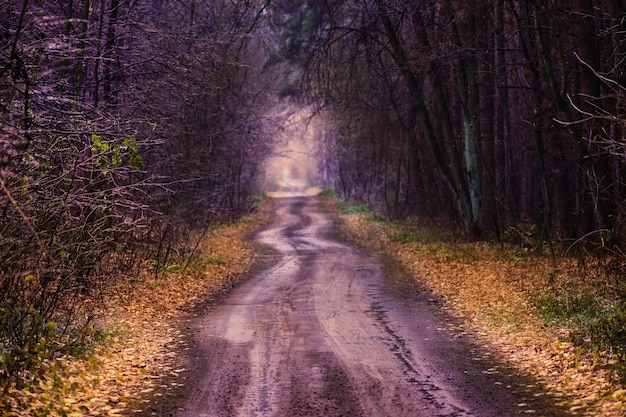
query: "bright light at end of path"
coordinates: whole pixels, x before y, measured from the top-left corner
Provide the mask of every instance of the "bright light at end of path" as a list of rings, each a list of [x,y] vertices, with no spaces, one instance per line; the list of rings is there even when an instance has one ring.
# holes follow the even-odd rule
[[[274,151],[274,156],[268,159],[264,171],[264,181],[263,188],[267,196],[273,198],[280,198],[302,196],[312,196],[320,193],[321,189],[316,186],[318,182],[318,160],[315,143],[317,136],[314,123],[307,123],[308,118],[301,114],[291,115],[285,123],[285,129],[277,140]]]
[[[272,191],[266,191],[266,196],[273,198],[282,198],[304,196],[311,196],[319,194],[321,190],[320,188],[310,186],[309,182],[306,177],[296,177],[291,174],[293,172],[297,174],[299,170],[295,166],[299,161],[286,158],[281,158],[274,162],[274,165],[278,165],[272,169],[278,168],[282,164],[282,175],[280,179],[276,180],[275,184],[271,184]],[[280,172],[280,170],[278,169],[275,171]]]

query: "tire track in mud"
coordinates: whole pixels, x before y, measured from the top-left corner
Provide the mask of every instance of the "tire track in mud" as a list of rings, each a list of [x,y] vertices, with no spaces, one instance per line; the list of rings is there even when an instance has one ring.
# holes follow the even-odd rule
[[[398,335],[391,325],[387,317],[387,312],[383,304],[377,301],[373,301],[370,310],[376,321],[388,337],[383,341],[396,358],[400,366],[404,368],[405,381],[416,386],[426,400],[436,408],[439,414],[448,416],[472,416],[458,405],[453,404],[448,398],[438,398],[437,394],[443,390],[430,379],[430,375],[419,371],[414,365],[414,360],[412,352],[403,338]]]
[[[536,413],[564,416],[532,401],[532,393],[514,392],[516,376],[489,375],[484,372],[495,364],[476,359],[477,346],[447,328],[446,319],[424,294],[403,288],[404,298],[392,295],[389,273],[376,256],[327,238],[335,225],[331,216],[323,211],[316,198],[293,198],[276,201],[273,224],[257,234],[254,239],[270,248],[277,261],[272,267],[243,283],[199,320],[194,374],[188,396],[178,413],[179,417],[285,416],[412,416],[492,417]]]

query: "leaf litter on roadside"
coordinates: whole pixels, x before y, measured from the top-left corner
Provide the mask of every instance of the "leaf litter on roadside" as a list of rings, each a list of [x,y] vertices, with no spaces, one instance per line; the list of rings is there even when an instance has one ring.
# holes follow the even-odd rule
[[[177,363],[177,352],[186,349],[185,340],[175,323],[190,306],[224,290],[248,270],[253,260],[253,249],[245,242],[245,236],[260,225],[258,217],[256,221],[221,226],[212,230],[212,234],[200,242],[197,259],[184,271],[180,267],[156,276],[148,264],[135,284],[111,289],[107,302],[108,308],[100,314],[99,326],[108,333],[103,343],[97,345],[91,353],[83,358],[64,356],[50,362],[56,370],[32,385],[19,388],[13,385],[0,395],[1,417],[52,416],[122,416],[144,411],[149,402],[149,395],[161,395],[166,377],[179,375],[186,370]]]
[[[528,302],[530,295],[546,289],[547,282],[554,286],[576,274],[576,268],[563,259],[556,274],[552,262],[545,257],[533,255],[513,246],[502,249],[499,245],[482,242],[462,243],[448,243],[443,239],[433,238],[434,232],[422,236],[407,234],[399,225],[377,222],[367,215],[341,214],[343,230],[359,244],[373,251],[391,256],[401,263],[414,280],[445,300],[443,307],[455,316],[460,317],[482,345],[504,356],[519,372],[531,376],[546,388],[552,396],[578,415],[591,416],[622,416],[626,414],[626,389],[611,376],[610,368],[619,359],[609,352],[599,352],[577,346],[566,340],[568,331],[565,327],[542,320]]]

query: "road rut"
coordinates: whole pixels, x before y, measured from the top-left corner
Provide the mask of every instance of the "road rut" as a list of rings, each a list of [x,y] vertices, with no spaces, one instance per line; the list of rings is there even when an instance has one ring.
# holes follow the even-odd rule
[[[231,416],[327,416],[503,416],[525,414],[564,415],[548,408],[540,409],[534,398],[545,398],[539,394],[522,390],[528,382],[507,373],[505,367],[481,358],[481,353],[462,332],[454,330],[453,321],[438,310],[438,302],[430,293],[407,286],[400,288],[392,286],[393,276],[378,257],[332,238],[336,233],[335,221],[316,198],[290,198],[276,201],[272,224],[256,235],[255,240],[269,249],[263,255],[275,259],[274,265],[243,283],[220,302],[209,309],[199,322],[194,378],[178,417]]]

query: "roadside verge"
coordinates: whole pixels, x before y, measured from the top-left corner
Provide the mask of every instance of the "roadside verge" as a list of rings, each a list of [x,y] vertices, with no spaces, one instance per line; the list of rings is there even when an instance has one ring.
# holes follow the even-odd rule
[[[80,356],[66,355],[47,359],[41,366],[41,377],[34,386],[18,387],[13,386],[0,395],[0,410],[3,417],[50,416],[153,416],[169,415],[185,389],[184,382],[186,372],[185,355],[191,349],[189,336],[186,331],[186,321],[191,320],[195,309],[205,306],[225,293],[238,281],[244,278],[254,261],[254,250],[247,241],[247,236],[260,228],[265,216],[261,213],[234,224],[216,225],[199,243],[196,257],[185,267],[186,260],[165,266],[157,275],[149,261],[136,281],[111,288],[104,301],[107,308],[102,311],[95,330],[99,335],[96,343]]]
[[[415,282],[443,298],[443,308],[464,322],[466,331],[473,335],[479,344],[508,362],[521,373],[531,377],[554,397],[559,399],[561,405],[582,416],[623,416],[625,412],[626,391],[616,380],[611,370],[617,359],[609,352],[596,352],[576,346],[565,339],[567,331],[564,327],[548,323],[540,318],[529,302],[534,295],[545,289],[548,282],[552,286],[572,277],[575,267],[564,262],[556,272],[549,259],[529,253],[519,253],[519,248],[481,242],[461,243],[445,239],[434,231],[422,230],[375,220],[370,214],[358,213],[354,214],[340,214],[344,234],[366,249],[390,257],[401,265]]]

